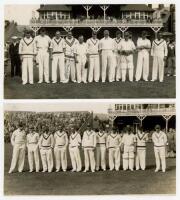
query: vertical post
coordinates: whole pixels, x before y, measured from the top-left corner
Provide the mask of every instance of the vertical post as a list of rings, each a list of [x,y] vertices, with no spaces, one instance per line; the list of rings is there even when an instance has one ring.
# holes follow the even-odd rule
[[[166,129],[165,130],[167,134],[168,131],[168,119],[166,119]]]
[[[84,7],[86,11],[87,19],[89,18],[89,10],[90,10],[92,6],[88,5],[84,5],[83,7]]]
[[[104,13],[104,20],[105,22],[106,14],[106,10],[107,10],[109,6],[105,5],[101,5],[103,6],[100,6]]]

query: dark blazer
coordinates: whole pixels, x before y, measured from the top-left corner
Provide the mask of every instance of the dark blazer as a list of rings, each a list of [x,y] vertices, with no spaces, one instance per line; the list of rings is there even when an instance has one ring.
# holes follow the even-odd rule
[[[19,57],[19,43],[15,43],[17,44],[15,45],[12,43],[11,43],[9,48],[9,52],[10,58]]]

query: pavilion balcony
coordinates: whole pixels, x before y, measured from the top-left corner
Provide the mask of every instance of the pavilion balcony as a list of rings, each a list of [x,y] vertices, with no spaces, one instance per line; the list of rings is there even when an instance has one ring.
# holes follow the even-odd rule
[[[145,20],[140,20],[142,19],[137,20],[131,19],[132,20],[116,19],[82,19],[84,20],[78,19],[31,19],[30,22],[30,26],[47,27],[56,27],[60,26],[65,27],[97,27],[95,26],[100,27],[163,27],[163,22],[160,20],[154,20],[150,22],[151,21]]]
[[[116,111],[112,110],[108,112],[109,115],[120,116],[136,116],[140,115],[149,116],[168,115],[176,115],[176,111],[175,107],[170,107],[168,108],[151,108],[141,109],[143,108],[130,109],[126,108],[128,109],[114,110]]]

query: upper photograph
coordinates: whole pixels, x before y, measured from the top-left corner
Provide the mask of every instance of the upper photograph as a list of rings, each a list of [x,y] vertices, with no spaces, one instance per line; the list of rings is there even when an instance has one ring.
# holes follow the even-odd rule
[[[4,99],[105,99],[138,98],[176,98],[176,39],[175,4],[132,4],[86,5],[39,4],[31,5],[4,5]]]

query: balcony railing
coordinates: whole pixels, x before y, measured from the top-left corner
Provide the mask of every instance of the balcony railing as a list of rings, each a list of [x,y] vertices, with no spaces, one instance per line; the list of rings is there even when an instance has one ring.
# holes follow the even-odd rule
[[[130,116],[145,115],[149,116],[156,115],[174,115],[176,114],[176,110],[175,107],[171,107],[169,108],[163,108],[155,109],[151,108],[145,109],[133,109],[125,110],[109,111],[110,116],[111,115],[124,116]]]
[[[156,27],[154,26],[159,27],[163,26],[163,24],[162,20],[154,20],[151,22],[146,21],[148,20],[129,20],[129,21],[121,19],[114,19],[110,20],[98,19],[86,19],[82,20],[78,19],[31,19],[30,24],[32,26],[44,26],[49,27],[60,26],[64,26],[83,27],[90,27],[94,26],[107,27],[127,26],[134,27]]]

